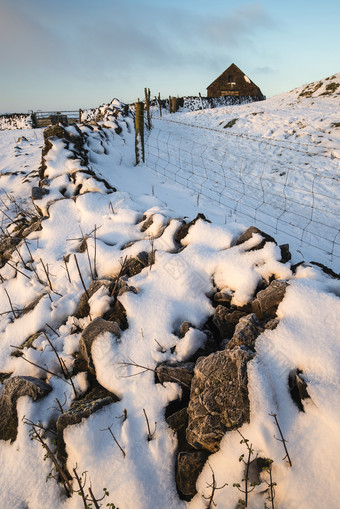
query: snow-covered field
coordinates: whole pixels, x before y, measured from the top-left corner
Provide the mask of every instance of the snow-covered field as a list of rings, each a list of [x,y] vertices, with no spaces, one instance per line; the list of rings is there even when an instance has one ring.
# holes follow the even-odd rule
[[[121,509],[201,509],[215,505],[219,509],[234,509],[242,495],[233,484],[242,482],[244,465],[238,458],[247,451],[236,429],[225,433],[218,451],[210,455],[196,483],[197,493],[190,501],[180,500],[176,489],[175,467],[178,439],[165,420],[166,407],[182,397],[183,389],[175,382],[155,383],[155,368],[162,362],[184,362],[195,358],[195,353],[210,342],[207,324],[215,311],[214,295],[218,289],[231,296],[230,309],[245,309],[261,285],[267,286],[273,278],[290,283],[277,311],[278,325],[273,330],[265,329],[256,340],[256,355],[248,364],[248,389],[251,419],[239,428],[259,457],[273,459],[272,472],[275,489],[274,508],[287,509],[337,507],[339,497],[340,403],[340,281],[308,261],[318,260],[339,271],[337,253],[320,255],[319,247],[292,240],[281,231],[268,231],[280,244],[291,243],[292,261],[282,262],[280,248],[273,241],[254,251],[259,235],[237,246],[236,239],[251,223],[267,231],[237,208],[219,205],[204,193],[177,183],[164,170],[172,171],[150,156],[145,165],[135,166],[133,118],[119,113],[121,105],[116,101],[96,126],[81,125],[82,143],[75,127],[68,128],[68,141],[52,137],[39,174],[43,142],[43,130],[0,131],[1,244],[0,295],[0,370],[2,395],[11,379],[20,375],[44,379],[52,391],[36,402],[26,395],[17,400],[18,430],[14,440],[0,440],[0,507],[15,509],[78,508],[85,507],[81,496],[66,497],[63,485],[47,477],[54,467],[38,439],[31,440],[32,422],[50,430],[35,428],[53,452],[55,447],[55,423],[87,389],[97,382],[117,399],[64,430],[68,472],[86,473],[85,495],[90,487],[99,500],[105,487],[110,494],[98,505],[112,503]],[[299,96],[304,88],[260,103],[165,115],[161,121],[155,111],[149,145],[163,133],[220,150],[227,143],[228,151],[271,164],[297,168],[309,162],[309,170],[328,179],[325,188],[333,229],[339,230],[339,214],[335,220],[339,197],[339,87],[328,96],[317,96],[326,91],[327,81],[309,97]],[[117,304],[125,309],[127,324],[120,315],[121,334],[105,332],[97,337],[89,349],[90,365],[79,367],[79,345],[84,329],[98,317],[107,316]],[[289,373],[301,369],[310,398],[303,400],[304,411],[300,411],[291,397],[288,385]],[[248,508],[272,507],[264,481],[249,495]],[[145,269],[121,279],[124,260],[135,260],[144,252],[149,253]],[[81,277],[87,290],[94,279],[108,282],[91,295],[86,313],[79,313],[78,304],[84,292]],[[174,237],[184,219],[188,222],[202,211],[211,223],[199,218],[179,244]],[[287,462],[273,417],[276,413],[292,460],[292,468]],[[72,375],[74,390],[61,368],[56,352]],[[191,324],[184,336],[178,333],[183,321]],[[231,129],[221,127],[237,117]],[[178,145],[174,143],[173,158],[177,159]],[[194,125],[217,130],[195,130]],[[116,287],[127,287],[117,297]],[[339,73],[329,83],[339,83]],[[305,190],[300,187],[299,204]],[[37,186],[47,192],[38,195]]]

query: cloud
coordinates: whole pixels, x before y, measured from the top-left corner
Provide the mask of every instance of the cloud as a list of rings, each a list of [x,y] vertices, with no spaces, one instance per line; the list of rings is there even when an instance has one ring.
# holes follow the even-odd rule
[[[121,0],[60,0],[53,2],[42,0],[0,0],[1,9],[0,28],[0,45],[5,49],[0,56],[0,66],[7,71],[6,87],[10,88],[10,80],[17,79],[16,86],[20,82],[26,93],[30,87],[50,87],[50,93],[57,93],[72,87],[91,90],[104,84],[123,89],[122,83],[130,83],[130,89],[140,87],[139,82],[145,80],[159,82],[184,83],[185,77],[199,73],[217,73],[222,67],[237,59],[237,51],[249,49],[260,32],[272,29],[273,24],[264,10],[258,3],[246,4],[234,10],[228,6],[217,15],[215,10],[200,10],[197,6],[187,9],[183,4],[175,6],[169,1],[156,3],[146,0],[143,4],[136,0],[125,1]]]
[[[262,67],[256,67],[254,70],[254,72],[259,74],[270,75],[277,74],[277,70],[268,66],[264,66]]]

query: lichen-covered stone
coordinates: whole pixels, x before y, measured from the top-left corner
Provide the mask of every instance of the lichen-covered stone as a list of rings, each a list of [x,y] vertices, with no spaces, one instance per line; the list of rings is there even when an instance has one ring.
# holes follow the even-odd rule
[[[226,343],[226,348],[231,349],[237,346],[245,346],[253,351],[255,348],[255,343],[256,339],[264,330],[259,321],[255,313],[253,313],[242,317],[241,317],[237,325],[236,325],[234,334],[231,340]]]
[[[274,280],[265,290],[261,290],[257,295],[255,300],[252,303],[252,310],[257,316],[259,320],[263,320],[271,318],[275,318],[277,309],[280,303],[283,299],[289,282],[278,280]]]
[[[84,359],[87,363],[88,369],[90,372],[95,373],[95,368],[93,362],[92,355],[91,351],[93,342],[101,335],[107,332],[111,333],[116,340],[120,338],[121,332],[116,322],[110,322],[98,317],[93,320],[85,329],[82,334],[79,343],[79,353],[80,357]]]
[[[177,488],[184,499],[189,500],[196,494],[196,481],[208,457],[208,452],[199,450],[201,451],[183,451],[178,454],[177,461],[177,469],[176,478]]]
[[[156,369],[156,373],[158,378],[161,383],[168,382],[174,382],[179,384],[185,387],[190,388],[191,381],[194,373],[194,369],[195,365],[193,362],[185,362],[181,363],[176,361],[175,363],[164,363],[159,365]]]
[[[34,377],[28,376],[16,376],[9,379],[6,383],[2,391],[0,398],[0,439],[14,441],[17,435],[18,419],[16,404],[18,399],[23,396],[30,396],[35,401],[40,398],[46,396],[51,391],[51,387],[44,381]]]
[[[226,339],[231,339],[234,333],[236,325],[242,317],[246,315],[244,311],[230,309],[225,307],[221,305],[218,305],[215,311],[213,318],[213,323],[217,328],[219,332],[221,340]]]
[[[248,350],[237,347],[232,350],[219,351],[206,357],[199,358],[196,364],[191,387],[190,401],[188,408],[189,421],[187,431],[187,441],[194,447],[198,449],[202,448],[215,453],[219,448],[220,441],[226,432],[241,426],[245,422],[249,421],[249,404],[247,384],[247,363],[255,355]]]

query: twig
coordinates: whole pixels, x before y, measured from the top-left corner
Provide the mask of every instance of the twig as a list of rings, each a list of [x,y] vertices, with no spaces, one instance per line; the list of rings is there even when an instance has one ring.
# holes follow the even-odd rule
[[[82,242],[85,242],[85,247],[87,255],[90,271],[92,281],[93,279],[94,281],[94,274],[93,276],[92,266],[89,253],[87,240],[88,238],[88,236],[84,235],[80,226],[79,227],[80,231],[82,235]]]
[[[111,424],[111,426],[109,426],[106,428],[99,431],[109,431],[113,439],[121,451],[124,457],[126,457],[126,453],[125,452],[117,440],[113,433],[111,429],[112,425],[114,424]]]
[[[76,397],[78,396],[71,376],[66,365],[64,361],[59,355],[53,344],[45,332],[44,330],[43,333],[45,337],[50,345],[56,356],[60,366],[63,374],[66,379],[70,380],[75,396]]]
[[[54,329],[46,322],[46,323],[45,325],[55,334],[59,337],[60,337],[60,334]]]
[[[112,297],[116,297],[114,298],[117,299],[116,290],[117,292],[118,283],[127,265],[127,262],[128,258],[126,255],[125,258],[120,260],[120,263],[121,267],[119,272],[116,278],[115,285],[112,291],[110,296]]]
[[[4,287],[4,290],[8,298],[10,304],[11,310],[15,319],[17,318],[16,314],[15,314],[13,306],[9,295],[6,289]]]
[[[53,376],[55,376],[62,380],[66,383],[70,385],[72,385],[72,384],[56,373],[53,372],[31,361],[27,359],[23,356],[20,357],[27,362],[52,375]],[[11,345],[9,345],[13,348],[18,348],[18,347]]]
[[[42,259],[41,257],[40,260],[40,261],[42,265],[46,276],[48,281],[49,286],[52,292],[53,292],[53,287],[50,279],[49,274],[46,268]]]
[[[63,258],[64,260],[66,270],[69,282],[72,283],[69,272],[67,262],[67,257],[64,256]]]
[[[151,431],[148,418],[146,412],[144,408],[143,407],[143,412],[146,420],[148,432],[147,440],[150,441],[154,438],[154,435],[156,431],[157,425],[156,421],[155,424],[155,428],[153,432],[151,434]]]
[[[64,412],[63,407],[60,402],[58,398],[56,396],[56,403],[57,403],[61,413],[62,415]]]
[[[77,258],[75,254],[74,253],[74,257],[76,264],[77,268],[80,278],[82,285],[86,294],[88,301],[90,298],[90,297],[87,290],[83,279],[82,276],[79,266]]]
[[[279,431],[281,438],[281,439],[276,437],[274,434],[274,437],[275,439],[283,443],[284,449],[286,454],[283,460],[286,459],[291,467],[292,467],[292,463],[287,449],[286,444],[287,441],[283,436],[279,423],[277,418],[277,414],[270,414],[272,413],[268,414],[273,417],[275,420],[276,425]]]
[[[209,462],[208,461],[208,466],[210,467],[212,474],[212,483],[207,483],[207,487],[212,489],[211,496],[207,497],[203,495],[201,496],[210,502],[209,503],[206,509],[210,509],[214,506],[216,506],[216,502],[215,504],[214,499],[215,491],[218,490],[222,489],[229,484],[227,483],[226,482],[223,486],[217,487],[214,472]]]
[[[126,377],[126,378],[136,376],[143,373],[147,371],[151,371],[155,373],[156,373],[156,370],[154,368],[150,368],[146,366],[140,365],[135,362],[131,359],[129,357],[129,362],[123,362],[119,363],[119,365],[126,366],[130,366],[137,367],[143,369],[143,371],[129,375],[123,376]]]
[[[97,247],[97,238],[96,234],[97,228],[95,224],[94,235],[94,258],[93,262],[94,266],[94,275],[96,279],[98,277],[97,268],[96,270]]]
[[[84,489],[83,489],[86,483],[86,477],[85,478],[85,482],[83,487],[81,480],[82,479],[80,479],[76,470],[76,468],[73,468],[73,471],[79,487],[78,493],[81,495],[84,505],[84,508],[86,509],[88,508],[87,501],[84,491]],[[86,472],[85,475],[86,476]]]
[[[92,491],[91,487],[89,487],[88,490],[93,503],[94,503],[94,505],[96,509],[100,509],[100,506],[99,506],[97,501]]]
[[[59,464],[55,456],[47,444],[41,437],[39,433],[37,431],[34,424],[33,426],[32,424],[32,429],[34,433],[34,437],[32,438],[36,438],[41,444],[46,451],[48,456],[51,460],[62,479],[63,484],[66,491],[67,495],[69,495],[73,492],[72,487],[68,478],[62,467]]]
[[[47,432],[51,433],[55,435],[57,435],[57,433],[53,430],[45,427],[39,424],[35,423],[29,419],[28,419],[24,416],[22,420],[24,424],[25,424],[29,425],[34,426]]]
[[[15,270],[30,280],[31,278],[27,275],[21,271],[15,266],[13,265],[8,261],[7,260],[7,264]]]

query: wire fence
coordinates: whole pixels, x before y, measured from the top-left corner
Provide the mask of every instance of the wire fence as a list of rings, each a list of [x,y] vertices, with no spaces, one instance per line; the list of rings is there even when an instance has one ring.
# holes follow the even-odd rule
[[[183,185],[197,193],[197,204],[202,196],[208,198],[225,208],[226,218],[234,216],[243,217],[272,234],[281,233],[303,245],[309,246],[322,253],[329,262],[340,262],[340,180],[337,161],[331,161],[328,166],[319,162],[325,162],[326,154],[320,152],[320,147],[310,144],[286,143],[270,139],[262,139],[255,137],[234,135],[233,143],[228,143],[230,135],[225,136],[223,131],[180,123],[184,129],[172,129],[165,119],[149,132],[145,140],[145,159],[147,166],[172,181]],[[206,140],[206,130],[219,132],[213,137],[209,138],[210,144]],[[256,148],[251,146],[256,142]]]

